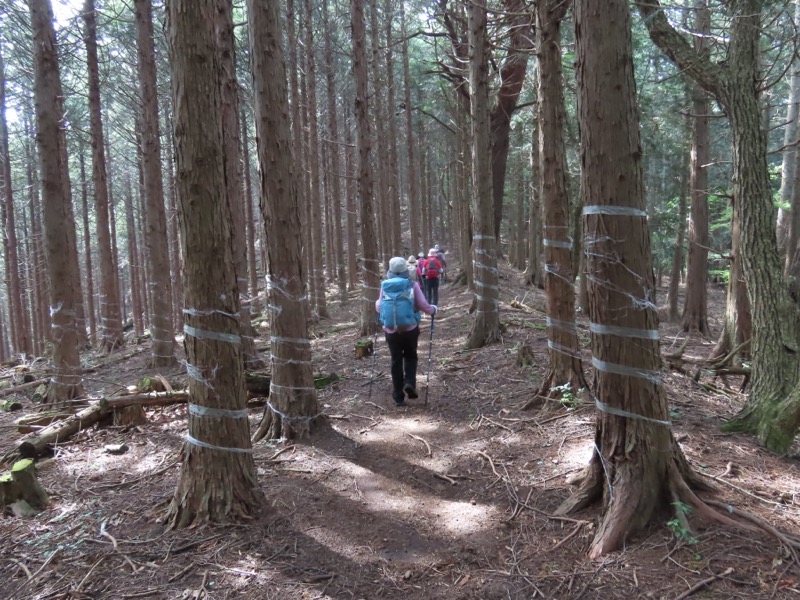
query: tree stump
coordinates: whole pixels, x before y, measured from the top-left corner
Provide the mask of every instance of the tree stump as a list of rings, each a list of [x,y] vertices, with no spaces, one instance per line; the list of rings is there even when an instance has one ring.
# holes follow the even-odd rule
[[[355,346],[355,357],[358,359],[362,359],[373,355],[374,351],[373,339],[364,339],[356,341]]]
[[[147,419],[146,414],[142,405],[138,404],[121,408],[121,409],[114,410],[113,416],[114,426],[134,426],[147,424]]]
[[[16,462],[9,471],[0,476],[0,507],[4,507],[19,500],[23,500],[33,507],[42,508],[49,502],[49,498],[37,480],[33,459],[24,459]]]
[[[517,366],[522,368],[532,366],[534,365],[534,356],[533,351],[530,345],[526,344],[523,344],[518,347],[516,361]]]

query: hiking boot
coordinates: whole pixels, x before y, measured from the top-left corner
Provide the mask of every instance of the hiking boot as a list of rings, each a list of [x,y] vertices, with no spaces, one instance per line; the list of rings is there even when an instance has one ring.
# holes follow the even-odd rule
[[[407,402],[406,404],[405,400],[398,400],[400,401],[395,401],[394,404],[397,407],[403,407],[407,406]]]
[[[404,389],[405,394],[407,395],[409,399],[417,399],[419,396],[417,390],[410,384],[405,384]]]

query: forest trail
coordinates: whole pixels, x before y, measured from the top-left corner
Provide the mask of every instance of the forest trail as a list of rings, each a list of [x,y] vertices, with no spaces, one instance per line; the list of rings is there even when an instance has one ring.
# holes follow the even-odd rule
[[[599,514],[597,507],[566,519],[550,516],[570,491],[566,479],[588,463],[594,432],[594,409],[570,398],[546,414],[519,411],[536,388],[546,365],[546,332],[542,292],[521,286],[519,274],[502,266],[501,319],[506,326],[502,343],[474,351],[462,350],[473,318],[467,313],[472,297],[463,287],[443,285],[435,331],[427,408],[424,404],[430,320],[423,318],[419,347],[419,398],[398,409],[391,401],[388,348],[380,336],[371,399],[369,389],[371,361],[352,359],[356,328],[331,331],[356,320],[358,304],[329,304],[333,317],[316,325],[312,331],[315,373],[335,372],[344,379],[320,391],[320,406],[330,421],[304,442],[258,443],[254,454],[266,506],[260,517],[246,524],[165,533],[160,522],[177,481],[180,452],[186,428],[186,406],[176,405],[148,410],[148,424],[133,428],[104,427],[83,431],[39,464],[40,479],[53,500],[49,508],[30,519],[7,518],[0,521],[0,598],[147,598],[396,599],[677,598],[698,583],[732,568],[732,573],[711,581],[697,598],[788,598],[797,596],[797,571],[772,538],[699,523],[692,539],[667,524],[672,515],[599,563],[585,557]],[[719,483],[721,500],[755,513],[783,530],[800,533],[800,488],[797,459],[772,456],[745,436],[720,434],[718,425],[737,410],[743,400],[733,391],[713,396],[680,374],[664,372],[676,434],[694,468],[717,478],[733,463],[736,476]],[[109,394],[147,374],[146,353],[86,375],[92,394]],[[0,451],[6,452],[20,435],[8,426],[19,413],[0,413]],[[537,362],[532,368],[515,366],[518,345],[530,344]],[[661,326],[665,353],[681,341],[670,325]],[[104,444],[127,443],[129,452],[118,457],[104,452]],[[687,353],[703,355],[711,341],[698,341],[687,347]],[[175,385],[186,381],[181,367],[163,373]],[[710,290],[717,315],[725,292]],[[251,411],[251,428],[257,428],[261,409]],[[581,345],[588,349],[588,329],[580,327]],[[34,409],[29,400],[23,400],[26,412]]]

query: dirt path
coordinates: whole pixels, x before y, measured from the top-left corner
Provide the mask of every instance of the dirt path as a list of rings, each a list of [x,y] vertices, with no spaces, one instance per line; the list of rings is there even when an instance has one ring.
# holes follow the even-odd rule
[[[0,523],[0,598],[172,598],[372,599],[676,598],[699,582],[733,567],[733,572],[694,594],[698,598],[796,598],[798,572],[772,539],[714,526],[696,531],[696,544],[677,538],[666,524],[671,515],[601,563],[584,558],[599,514],[595,508],[566,521],[548,516],[570,492],[565,479],[588,463],[593,439],[593,409],[569,404],[547,414],[519,411],[541,378],[547,360],[542,294],[520,286],[517,274],[503,268],[502,319],[507,326],[502,343],[476,351],[462,351],[472,318],[466,313],[472,297],[462,288],[443,286],[434,340],[428,406],[424,406],[429,320],[423,321],[420,342],[420,398],[399,409],[391,403],[388,350],[379,339],[375,382],[369,399],[370,362],[351,359],[356,336],[353,328],[330,334],[335,325],[355,321],[357,307],[332,305],[333,319],[317,326],[314,353],[317,372],[336,371],[344,380],[321,391],[320,402],[331,426],[316,431],[308,442],[259,444],[254,454],[267,505],[260,518],[240,526],[164,533],[160,520],[177,480],[179,455],[186,424],[185,406],[149,410],[149,424],[131,430],[104,428],[83,432],[39,465],[40,478],[54,500],[50,508],[32,519],[5,518]],[[750,438],[719,434],[718,425],[742,404],[736,393],[711,395],[680,374],[665,374],[677,436],[695,469],[719,477],[732,462],[736,475],[719,483],[723,500],[754,512],[782,529],[800,533],[800,484],[796,459],[775,457],[759,449]],[[93,391],[106,393],[145,374],[143,354],[89,376]],[[516,349],[522,342],[531,345],[538,361],[534,368],[515,366]],[[6,426],[17,416],[0,413],[0,451],[10,447],[18,435]],[[121,457],[105,454],[103,444],[125,442],[131,450]],[[695,341],[686,351],[701,356],[711,341]],[[665,349],[675,344],[675,330],[663,327]],[[530,310],[513,310],[508,304],[516,298]],[[179,368],[167,375],[177,382],[184,377]],[[261,415],[254,410],[250,422],[255,430]],[[588,347],[588,330],[580,329],[583,346]],[[283,448],[277,462],[267,460]]]

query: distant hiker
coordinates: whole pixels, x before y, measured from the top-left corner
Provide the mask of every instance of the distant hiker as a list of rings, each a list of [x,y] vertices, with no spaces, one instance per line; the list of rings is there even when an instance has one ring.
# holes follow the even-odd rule
[[[406,261],[410,280],[415,282],[419,281],[417,270],[417,258],[412,254]]]
[[[442,268],[440,275],[440,279],[446,282],[447,280],[446,249],[442,248],[437,244],[433,247],[437,252],[437,259],[440,261]]]
[[[423,276],[426,281],[426,297],[429,303],[434,304],[438,304],[439,293],[439,280],[440,274],[443,268],[441,263],[437,257],[437,252],[435,248],[430,248],[423,272]]]
[[[426,257],[423,252],[419,252],[417,262],[417,279],[419,282],[422,290],[427,299],[427,280],[425,279],[423,271],[425,266]]]
[[[417,356],[417,345],[420,332],[418,326],[421,318],[420,311],[430,315],[436,314],[437,307],[428,303],[418,283],[409,280],[409,271],[406,259],[399,257],[395,257],[390,260],[386,279],[381,284],[381,291],[375,306],[379,314],[391,356],[392,394],[395,405],[400,406],[405,405],[405,395],[410,399],[419,398],[416,388]]]

